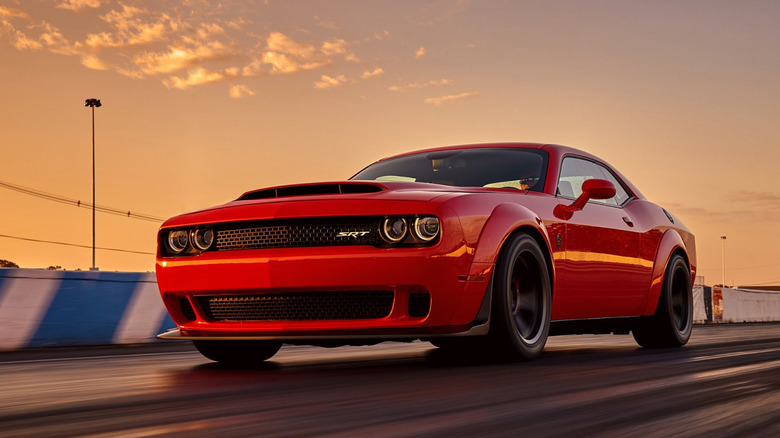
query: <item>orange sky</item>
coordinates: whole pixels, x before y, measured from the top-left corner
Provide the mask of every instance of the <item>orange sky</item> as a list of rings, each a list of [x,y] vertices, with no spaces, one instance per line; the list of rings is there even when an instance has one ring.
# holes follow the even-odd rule
[[[721,283],[721,235],[727,235],[727,284],[780,283],[780,253],[778,167],[780,160],[780,3],[764,1],[697,1],[675,2],[613,1],[392,1],[220,1],[216,6],[201,1],[47,0],[0,0],[0,180],[72,199],[91,201],[91,121],[85,98],[100,98],[104,106],[97,110],[97,204],[162,217],[229,201],[248,189],[288,183],[345,179],[377,158],[418,148],[492,141],[534,141],[566,144],[594,153],[618,167],[647,197],[679,215],[697,235],[700,269],[708,284]],[[91,245],[91,211],[30,196],[0,187],[0,235]],[[0,237],[0,257],[26,267],[89,268],[92,250]],[[98,213],[97,246],[153,253],[158,224]],[[153,271],[153,256],[100,250],[96,261],[101,270]]]

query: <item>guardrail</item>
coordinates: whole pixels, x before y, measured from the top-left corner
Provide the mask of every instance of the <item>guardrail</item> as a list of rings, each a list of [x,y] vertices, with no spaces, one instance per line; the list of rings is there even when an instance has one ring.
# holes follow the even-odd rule
[[[154,273],[132,273],[81,271],[54,271],[30,269],[0,268],[0,350],[13,350],[31,347],[139,343],[154,342],[156,334],[175,326],[162,304]]]

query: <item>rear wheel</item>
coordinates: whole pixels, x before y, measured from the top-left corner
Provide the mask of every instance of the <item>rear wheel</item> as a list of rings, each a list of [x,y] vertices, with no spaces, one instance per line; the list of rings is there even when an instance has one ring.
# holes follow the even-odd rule
[[[493,304],[489,337],[493,347],[499,354],[513,358],[527,360],[535,358],[542,352],[548,336],[550,326],[552,289],[547,265],[544,254],[535,239],[523,232],[510,237],[500,253],[495,273],[493,292]]]
[[[631,331],[638,345],[648,348],[679,347],[686,344],[690,337],[692,329],[693,310],[692,287],[690,273],[687,263],[679,254],[674,254],[669,261],[666,270],[656,312],[653,316],[644,320]]]
[[[281,347],[282,343],[274,341],[253,341],[249,340],[245,341],[221,341],[209,340],[203,341],[197,340],[192,342],[200,353],[207,358],[217,362],[233,365],[257,365],[270,358],[278,352]]]

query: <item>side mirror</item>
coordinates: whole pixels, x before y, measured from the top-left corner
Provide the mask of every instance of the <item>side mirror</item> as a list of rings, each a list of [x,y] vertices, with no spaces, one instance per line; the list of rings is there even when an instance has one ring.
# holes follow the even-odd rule
[[[613,183],[607,180],[599,179],[590,179],[583,182],[581,195],[571,205],[565,206],[559,204],[555,209],[554,214],[562,219],[567,220],[571,218],[574,212],[582,210],[590,199],[608,199],[614,197],[616,193],[616,189]]]
[[[613,183],[607,180],[597,179],[589,179],[584,182],[582,186],[582,194],[580,198],[586,195],[588,199],[608,199],[614,197],[616,193],[616,189]]]

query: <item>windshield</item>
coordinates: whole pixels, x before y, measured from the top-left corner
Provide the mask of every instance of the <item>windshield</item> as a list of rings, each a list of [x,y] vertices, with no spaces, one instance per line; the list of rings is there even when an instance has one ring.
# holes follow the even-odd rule
[[[465,187],[489,187],[512,188],[523,190],[542,191],[546,174],[548,155],[546,151],[535,149],[505,148],[474,148],[421,153],[381,161],[369,166],[351,178],[353,180],[399,181],[422,182]]]

